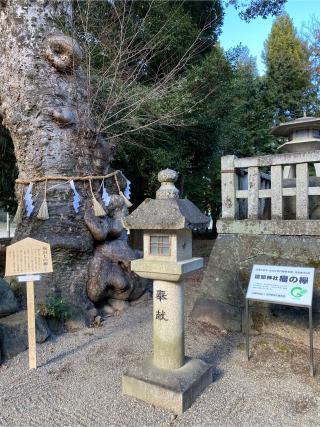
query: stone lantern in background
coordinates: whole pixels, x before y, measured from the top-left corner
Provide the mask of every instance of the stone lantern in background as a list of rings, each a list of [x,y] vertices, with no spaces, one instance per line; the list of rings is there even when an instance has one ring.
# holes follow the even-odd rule
[[[273,128],[271,132],[274,136],[287,138],[287,141],[279,147],[279,151],[283,153],[305,153],[320,150],[320,118],[304,116],[300,118],[283,123]],[[296,179],[295,166],[283,166],[283,187],[285,188],[296,187]],[[320,219],[320,203],[319,196],[310,196],[309,213],[310,219]],[[284,209],[285,219],[296,219],[296,207],[294,198],[288,196],[284,203]],[[320,186],[320,163],[313,163],[315,176],[309,176],[309,183],[310,187],[316,186]]]
[[[289,140],[279,147],[279,151],[290,153],[302,153],[314,151],[320,149],[320,118],[304,116],[300,118],[283,123],[273,128],[271,132],[274,136],[287,138]],[[284,178],[293,178],[295,175],[293,166],[285,166],[284,171]],[[315,164],[316,175],[320,177],[320,164]]]
[[[208,225],[209,219],[190,201],[186,199],[179,199],[179,192],[174,184],[177,178],[177,173],[169,168],[160,172],[158,176],[161,185],[156,194],[156,199],[147,199],[130,215],[124,219],[124,226],[128,229],[134,229],[143,230],[144,258],[131,261],[131,269],[142,278],[154,279],[153,292],[153,357],[127,372],[123,377],[123,393],[135,397],[180,414],[189,407],[206,386],[212,382],[212,371],[210,366],[201,360],[186,358],[184,350],[184,287],[182,279],[186,274],[203,267],[203,258],[192,258],[192,229],[199,229]]]

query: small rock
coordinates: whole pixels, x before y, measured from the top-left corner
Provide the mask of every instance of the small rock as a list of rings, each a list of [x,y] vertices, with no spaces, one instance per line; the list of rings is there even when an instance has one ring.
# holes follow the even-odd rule
[[[27,318],[27,311],[21,311],[19,312],[0,319],[0,345],[2,357],[6,359],[10,358],[27,349],[28,347]],[[44,318],[38,314],[36,316],[36,339],[38,343],[44,342],[50,335],[50,331]]]
[[[16,312],[18,309],[18,304],[13,292],[9,285],[5,280],[0,278],[0,317],[6,316]]]
[[[114,314],[115,313],[115,309],[109,305],[108,304],[104,306],[103,306],[102,310],[101,310],[103,314],[109,315],[109,316]]]
[[[129,302],[122,300],[112,299],[108,299],[108,304],[116,311],[122,312],[126,310],[130,305]]]
[[[102,320],[101,316],[96,316],[91,325],[91,327],[100,327],[102,324]]]

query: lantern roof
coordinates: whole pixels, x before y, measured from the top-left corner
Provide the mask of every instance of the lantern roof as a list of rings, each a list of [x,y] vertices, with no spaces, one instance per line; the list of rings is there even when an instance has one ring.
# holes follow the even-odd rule
[[[158,175],[158,179],[161,185],[156,194],[156,199],[147,199],[136,209],[128,216],[123,219],[124,226],[129,229],[149,229],[164,230],[173,229],[177,230],[186,228],[190,229],[194,229],[206,227],[210,223],[210,218],[202,213],[189,199],[179,199],[179,192],[174,183],[179,175],[171,169],[162,170]]]
[[[320,117],[310,117],[306,116],[300,118],[283,123],[279,124],[279,125],[272,128],[271,133],[276,136],[285,137],[289,137],[293,132],[297,130],[314,129],[320,129]]]

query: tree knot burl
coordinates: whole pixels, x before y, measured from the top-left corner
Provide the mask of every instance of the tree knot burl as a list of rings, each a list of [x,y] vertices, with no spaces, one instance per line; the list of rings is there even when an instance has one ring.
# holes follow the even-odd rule
[[[59,72],[63,72],[70,73],[75,68],[79,67],[82,59],[82,53],[80,47],[76,41],[72,38],[68,36],[62,35],[53,35],[48,37],[46,41],[46,45],[44,55],[47,61],[56,68]]]

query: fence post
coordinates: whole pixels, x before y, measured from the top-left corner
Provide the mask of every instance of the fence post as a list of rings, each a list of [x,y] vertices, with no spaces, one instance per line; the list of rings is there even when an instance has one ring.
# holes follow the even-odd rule
[[[318,177],[320,176],[320,163],[314,163],[314,165],[317,178]]]
[[[237,218],[238,214],[238,207],[236,197],[236,191],[238,187],[238,178],[234,168],[234,161],[237,156],[231,155],[227,156],[223,156],[221,159],[221,175],[222,197],[222,219],[233,219]]]
[[[309,199],[308,195],[309,179],[308,164],[306,163],[296,164],[296,219],[309,219]]]
[[[283,219],[283,189],[282,191],[283,183],[283,174],[281,165],[271,166],[271,219]]]
[[[258,219],[259,205],[259,197],[260,177],[259,168],[257,167],[249,167],[248,170],[248,218],[251,219]]]

